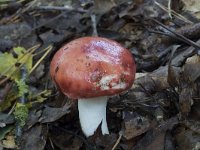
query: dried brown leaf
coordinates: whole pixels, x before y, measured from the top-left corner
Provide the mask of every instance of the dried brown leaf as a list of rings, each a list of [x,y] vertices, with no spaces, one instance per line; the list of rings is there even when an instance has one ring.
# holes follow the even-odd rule
[[[189,113],[191,109],[191,107],[193,103],[192,97],[193,89],[190,87],[184,87],[181,91],[179,97],[180,111],[183,116],[187,116]]]
[[[157,128],[154,128],[146,133],[144,137],[140,140],[137,143],[132,150],[164,150],[164,146],[165,140],[166,131],[171,130],[172,130],[173,127],[178,124],[178,119],[177,117],[173,117],[159,125]]]
[[[200,149],[200,142],[199,144],[200,138],[200,134],[197,134],[191,130],[187,128],[181,127],[177,129],[178,134],[177,132],[175,136],[175,137],[177,145],[177,149],[180,150],[196,150]]]
[[[123,120],[124,129],[123,129],[124,131],[123,136],[128,140],[129,140],[135,137],[144,133],[151,128],[151,124],[150,120],[146,117],[142,116],[135,112],[136,113],[128,112],[124,112],[124,122]]]
[[[56,146],[61,150],[78,150],[82,147],[83,143],[80,139],[80,138],[77,137],[72,135],[73,134],[69,134],[66,132],[54,131],[50,134],[52,135],[50,136],[52,141],[55,146]]]
[[[41,125],[38,125],[31,128],[31,129],[23,133],[21,147],[20,149],[27,150],[43,150],[46,144],[47,132],[47,128],[45,128],[45,127]]]
[[[99,14],[103,14],[111,10],[111,8],[112,8],[117,5],[113,2],[115,1],[109,0],[94,0],[94,5],[93,12]]]
[[[200,56],[196,55],[193,56],[187,59],[186,63],[183,68],[183,73],[186,78],[187,78],[189,82],[195,82],[196,79],[200,77]]]
[[[167,77],[168,83],[171,85],[169,86],[175,87],[179,85],[179,80],[181,71],[182,70],[178,67],[171,66],[171,63],[168,68],[168,79]]]
[[[167,73],[168,68],[166,67],[160,67],[160,68],[151,73],[147,74],[136,79],[134,82],[132,89],[141,89],[141,91],[144,91],[144,89],[149,92],[151,93],[153,90],[153,92],[160,91],[169,87],[169,85],[167,81],[167,79],[168,71]]]
[[[63,107],[59,108],[55,108],[47,106],[44,110],[43,109],[42,115],[39,119],[39,122],[43,123],[52,122],[57,120],[63,116],[69,113],[70,104],[66,103]]]

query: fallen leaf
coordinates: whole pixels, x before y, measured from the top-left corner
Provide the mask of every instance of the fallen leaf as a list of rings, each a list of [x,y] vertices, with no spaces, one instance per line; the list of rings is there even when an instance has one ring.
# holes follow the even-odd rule
[[[9,115],[4,113],[0,113],[0,123],[10,124],[14,123],[14,116],[13,115]]]
[[[111,150],[115,143],[116,143],[117,139],[117,135],[113,133],[112,133],[108,135],[100,136],[96,137],[95,141],[95,145],[98,149]]]
[[[200,111],[199,107],[200,109],[200,104],[199,100],[195,101],[194,100],[194,105],[192,106],[191,111],[189,115],[189,118],[197,120],[200,120]]]
[[[168,71],[168,75],[167,80],[170,86],[175,87],[179,85],[180,76],[181,70],[181,68],[179,67],[171,66],[173,65],[169,64]]]
[[[0,145],[5,148],[12,149],[16,149],[17,147],[16,142],[15,144],[15,139],[14,135],[7,135],[4,140],[1,141]]]
[[[67,133],[69,132],[64,132],[61,130],[57,129],[53,129],[53,130],[50,135],[51,141],[52,139],[53,144],[61,150],[78,150],[82,147],[83,143],[83,142],[79,137],[74,134],[76,133],[72,134]]]
[[[142,90],[140,91],[144,91],[144,89],[150,93],[152,92],[159,91],[160,91],[169,87],[170,87],[167,81],[168,71],[168,69],[166,65],[165,67],[161,67],[153,72],[152,73],[144,74],[136,75],[138,76],[134,82],[134,83],[131,89],[137,89],[137,91]]]
[[[172,135],[171,131],[167,131],[165,137],[165,145],[164,143],[165,147],[164,145],[164,150],[176,150],[176,147],[173,136]]]
[[[148,131],[144,137],[144,138],[141,139],[132,150],[164,150],[164,144],[165,132],[154,133],[156,132],[153,130],[150,131]]]
[[[38,110],[34,109],[30,111],[29,114],[26,124],[27,127],[30,128],[37,123],[42,114],[42,110]]]
[[[57,120],[63,116],[69,113],[70,112],[69,107],[70,109],[70,104],[68,103],[66,103],[63,107],[59,108],[55,108],[47,106],[45,107],[40,118],[39,117],[39,122],[43,123],[52,122]]]
[[[200,148],[200,134],[198,134],[187,128],[181,127],[180,126],[177,130],[177,132],[175,136],[176,141],[177,145],[177,149],[184,150],[199,150]]]
[[[184,63],[187,58],[191,56],[191,53],[192,55],[195,51],[195,48],[192,46],[191,46],[186,49],[180,52],[177,56],[173,57],[172,62],[171,60],[171,65],[177,67],[181,67]],[[200,40],[199,39],[196,43],[196,44],[200,44]]]
[[[190,81],[188,82],[195,82],[196,79],[200,77],[200,56],[196,55],[193,56],[188,58],[187,57],[186,63],[183,68],[183,73],[185,77]]]
[[[36,45],[40,43],[37,41],[37,34],[36,36],[35,32],[32,32],[32,28],[24,21],[25,22],[8,23],[7,23],[4,25],[1,24],[0,29],[0,34],[1,32],[0,39],[5,39],[9,40],[14,43],[13,44],[14,46],[19,45],[26,48],[33,47],[31,46]]]
[[[182,0],[182,1],[185,5],[184,9],[188,11],[193,13],[197,18],[200,18],[200,5],[199,0]]]
[[[27,150],[43,150],[46,144],[47,132],[47,128],[41,125],[37,125],[33,127],[25,132],[24,133],[22,136],[22,140],[20,149]]]
[[[94,0],[94,5],[93,12],[97,13],[98,14],[103,14],[111,10],[111,8],[112,8],[117,5],[113,2],[115,1],[109,0]]]
[[[0,140],[4,139],[7,133],[9,133],[13,128],[13,126],[5,126],[7,127],[0,128]]]
[[[185,86],[187,87],[182,88],[180,93],[179,96],[180,111],[183,116],[184,117],[188,115],[191,109],[192,104],[193,106],[193,102],[192,95],[193,91],[192,87],[190,87],[186,85]]]
[[[124,117],[123,121],[124,129],[123,129],[124,131],[123,136],[128,140],[132,139],[133,138],[144,133],[148,130],[149,130],[151,126],[150,126],[151,124],[150,120],[146,117],[142,116],[135,112],[136,113],[132,112],[124,112]]]
[[[14,56],[10,53],[5,52],[5,53],[0,54],[0,64],[5,64],[0,67],[0,74],[4,76],[6,76],[14,80],[19,80],[20,78],[20,72],[18,66],[17,68],[17,64],[24,64],[26,67],[27,71],[30,71],[32,67],[32,55],[31,53],[27,53],[25,49],[22,47],[15,47],[14,49],[13,47],[14,54],[15,52]]]
[[[145,134],[145,136],[140,139],[137,143],[132,150],[165,150],[165,139],[166,131],[171,130],[172,130],[173,127],[178,124],[178,119],[177,117],[173,117],[162,123],[157,127],[150,130]]]
[[[191,107],[194,103],[193,97],[197,94],[195,94],[198,88],[197,82],[195,82],[200,76],[200,61],[199,56],[193,55],[195,56],[190,57],[186,62],[182,68],[182,73],[179,79],[179,89],[180,93],[179,95],[180,111],[183,116],[187,116],[191,110]]]

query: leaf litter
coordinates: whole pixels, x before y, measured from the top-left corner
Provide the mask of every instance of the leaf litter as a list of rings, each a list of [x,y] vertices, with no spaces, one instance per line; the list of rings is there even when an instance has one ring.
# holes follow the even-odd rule
[[[81,149],[130,150],[199,150],[200,126],[199,120],[200,116],[199,108],[200,104],[200,70],[199,31],[200,33],[198,3],[194,0],[177,1],[165,0],[154,1],[138,0],[134,1],[126,0],[77,0],[57,1],[39,0],[29,1],[25,0],[21,1],[17,0],[13,1],[8,0],[0,3],[1,12],[0,19],[0,76],[0,108],[1,112],[0,116],[1,140],[0,147],[15,149],[35,149],[39,150],[46,149],[62,149],[77,150]],[[86,36],[91,36],[93,32],[93,28],[96,28],[97,35],[116,40],[129,49],[135,58],[137,65],[137,72],[135,82],[130,90],[119,95],[111,97],[109,101],[107,117],[110,134],[104,136],[100,134],[100,127],[93,136],[88,139],[84,137],[78,119],[77,102],[73,102],[61,94],[51,81],[49,74],[49,64],[54,53],[65,43],[79,37]],[[27,119],[23,119],[24,123],[21,136],[15,139],[16,123],[16,119],[13,115],[17,108],[18,100],[23,94],[28,101],[24,104],[29,111],[26,111]],[[21,77],[20,70],[23,65],[29,72],[28,76],[24,82],[20,82]],[[95,16],[96,21],[92,20],[90,16]]]

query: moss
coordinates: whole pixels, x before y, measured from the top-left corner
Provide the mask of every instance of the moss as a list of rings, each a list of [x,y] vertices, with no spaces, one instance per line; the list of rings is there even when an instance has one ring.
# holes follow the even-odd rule
[[[17,103],[15,108],[14,115],[16,120],[18,124],[22,127],[24,126],[28,117],[28,109],[26,105],[25,104]]]

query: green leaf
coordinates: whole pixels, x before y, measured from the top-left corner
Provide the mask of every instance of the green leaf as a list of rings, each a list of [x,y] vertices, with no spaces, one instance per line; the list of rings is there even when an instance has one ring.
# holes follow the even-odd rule
[[[18,90],[19,92],[18,93],[19,98],[20,97],[27,93],[28,93],[28,89],[29,87],[28,86],[23,79],[18,80],[14,81],[17,83]]]
[[[12,88],[12,89],[6,97],[4,101],[2,102],[1,103],[0,108],[0,112],[4,111],[5,110],[11,106],[12,106],[13,102],[18,98],[18,91],[14,88]]]
[[[18,63],[26,64],[25,65],[25,66],[28,72],[31,70],[32,66],[32,54],[31,53],[27,53],[25,49],[22,47],[16,47],[14,48],[13,49],[16,54],[17,54],[19,59]]]
[[[15,108],[14,115],[14,116],[16,120],[19,124],[22,128],[25,124],[28,117],[28,109],[26,105],[21,103],[17,103]]]
[[[4,52],[6,53],[0,54],[0,64],[4,64],[0,66],[0,74],[4,76],[8,77],[14,80],[19,80],[20,78],[20,70],[18,66],[24,64],[24,65],[29,73],[30,69],[31,71],[32,65],[32,58],[33,58],[32,54],[28,52],[22,47],[15,47],[17,48],[13,48],[13,50],[17,56],[17,58],[16,58],[10,53]]]
[[[11,66],[14,66],[17,61],[12,55],[13,54],[10,54],[6,52],[7,53],[0,54],[0,64],[2,64],[4,65],[1,65],[0,70],[0,74],[8,77],[11,77],[11,75],[14,71],[16,68]],[[15,76],[17,76],[16,73]]]
[[[13,126],[6,126],[2,128],[0,128],[0,140],[4,139],[5,135],[10,132],[13,128]]]
[[[42,103],[43,102],[51,95],[52,91],[50,90],[45,90],[37,94],[29,93],[28,99],[31,100],[31,101],[27,103],[27,107],[29,108],[33,107],[31,106],[34,105],[36,103]]]

